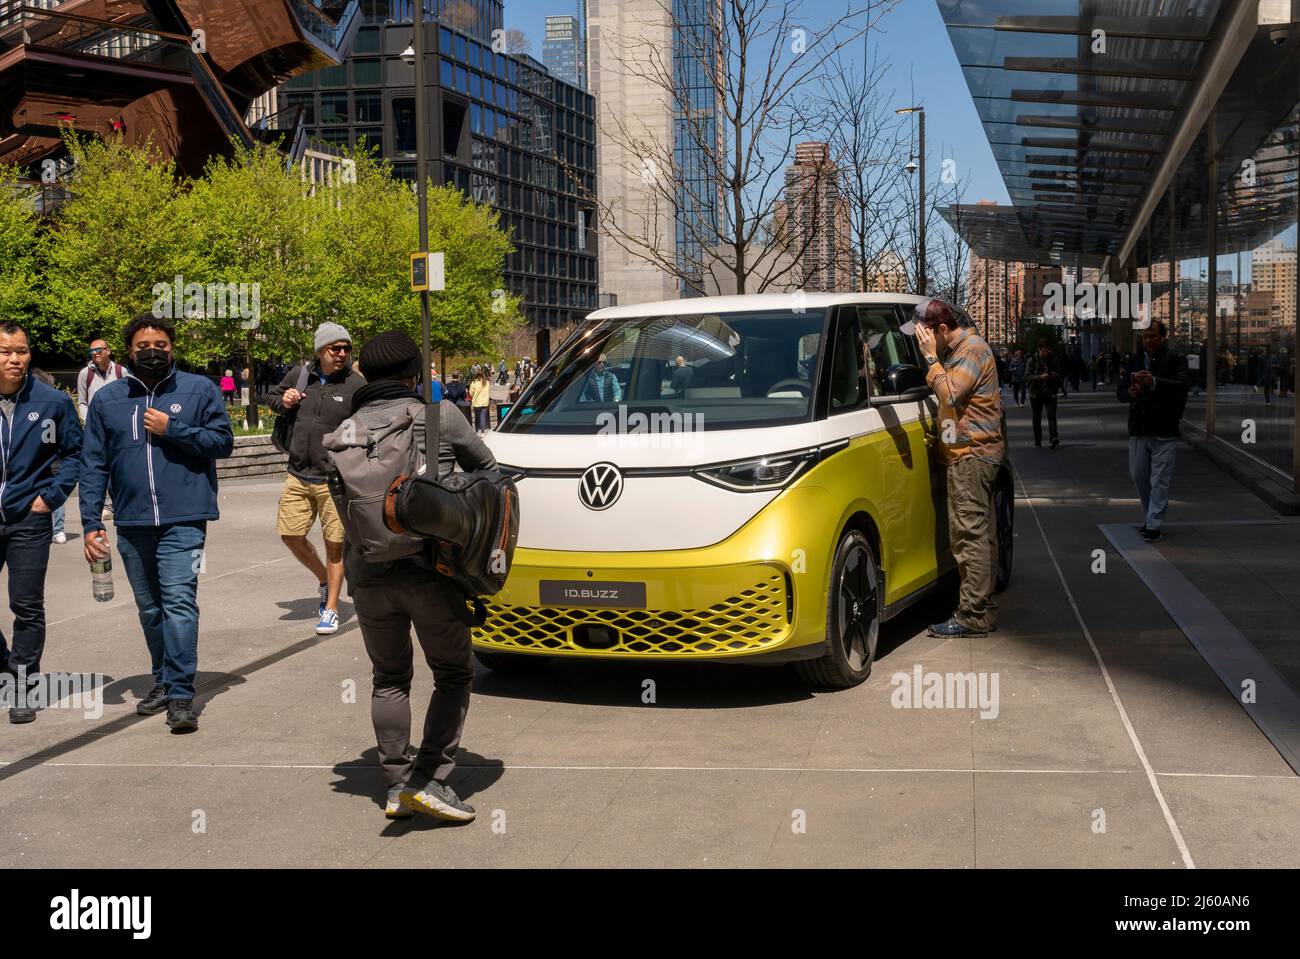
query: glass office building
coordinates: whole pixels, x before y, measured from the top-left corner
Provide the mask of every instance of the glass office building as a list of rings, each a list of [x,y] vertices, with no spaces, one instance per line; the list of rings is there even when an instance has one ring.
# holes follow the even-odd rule
[[[1104,282],[1150,284],[1155,316],[1168,324],[1174,348],[1187,353],[1197,382],[1185,418],[1185,434],[1213,454],[1252,469],[1260,489],[1277,487],[1280,504],[1300,491],[1300,451],[1296,443],[1297,211],[1300,207],[1300,5],[1286,0],[1185,0],[1174,14],[1159,0],[937,0],[1012,203],[1010,207],[962,207],[961,217],[947,216],[981,257],[1099,271]],[[1070,337],[1123,353],[1139,349],[1133,317],[1075,318]]]
[[[542,60],[549,72],[563,81],[581,89],[586,89],[585,40],[582,23],[573,16],[554,16],[545,18],[545,32],[542,49]]]
[[[717,0],[673,0],[673,72],[677,92],[674,114],[674,161],[680,180],[676,218],[676,254],[685,274],[700,278],[680,291],[686,297],[703,295],[705,269],[702,239],[719,236],[718,218],[721,211],[721,178],[713,163],[721,156],[719,90],[709,75],[709,64],[716,64],[723,55],[719,33],[721,19]]]
[[[581,320],[597,303],[597,251],[593,208],[580,197],[596,193],[594,100],[589,94],[550,75],[536,59],[493,52],[493,31],[501,29],[501,2],[482,2],[465,7],[450,0],[425,0],[426,11],[442,10],[442,19],[425,23],[430,107],[430,176],[433,181],[454,184],[469,196],[498,210],[517,250],[506,259],[506,287],[523,297],[524,315],[538,328],[564,328]],[[399,177],[414,180],[416,148],[414,69],[399,58],[412,41],[412,4],[406,0],[363,3],[364,19],[347,62],[294,80],[281,87],[281,108],[304,107],[312,137],[333,144],[376,143]]]

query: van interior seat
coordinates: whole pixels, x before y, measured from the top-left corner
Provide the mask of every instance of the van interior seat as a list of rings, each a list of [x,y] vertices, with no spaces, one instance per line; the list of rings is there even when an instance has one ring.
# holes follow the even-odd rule
[[[685,398],[690,399],[737,399],[742,397],[740,386],[705,386],[703,387],[688,387],[685,391]]]

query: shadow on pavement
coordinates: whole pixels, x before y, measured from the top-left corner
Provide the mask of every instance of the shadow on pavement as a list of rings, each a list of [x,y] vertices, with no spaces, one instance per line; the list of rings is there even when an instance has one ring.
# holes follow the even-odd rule
[[[331,771],[340,778],[330,784],[334,792],[369,799],[382,814],[387,798],[387,785],[379,764],[378,747],[369,747],[358,758],[337,763]],[[494,785],[504,774],[504,763],[499,759],[491,759],[463,748],[457,751],[457,767],[450,778],[449,784],[463,800]],[[418,814],[409,819],[388,821],[382,835],[397,836],[413,830],[433,829],[464,824],[438,820]]]

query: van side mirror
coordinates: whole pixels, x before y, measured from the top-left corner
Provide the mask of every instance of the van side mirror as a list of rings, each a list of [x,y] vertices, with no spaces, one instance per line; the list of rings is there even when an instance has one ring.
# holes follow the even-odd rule
[[[894,364],[887,368],[884,375],[884,386],[887,393],[896,396],[900,396],[919,387],[927,387],[926,374],[921,368],[910,364]]]

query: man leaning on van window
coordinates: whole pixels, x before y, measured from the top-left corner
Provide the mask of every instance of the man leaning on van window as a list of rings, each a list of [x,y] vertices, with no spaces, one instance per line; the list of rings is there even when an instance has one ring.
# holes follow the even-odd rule
[[[962,328],[951,307],[939,300],[931,300],[918,306],[915,327],[917,341],[925,358],[927,382],[939,399],[936,452],[940,463],[946,468],[950,542],[960,579],[959,607],[947,621],[930,626],[929,635],[948,637],[984,635],[996,629],[997,605],[993,599],[997,553],[994,502],[995,482],[1005,454],[1001,398],[995,358],[990,346],[970,328]]]

